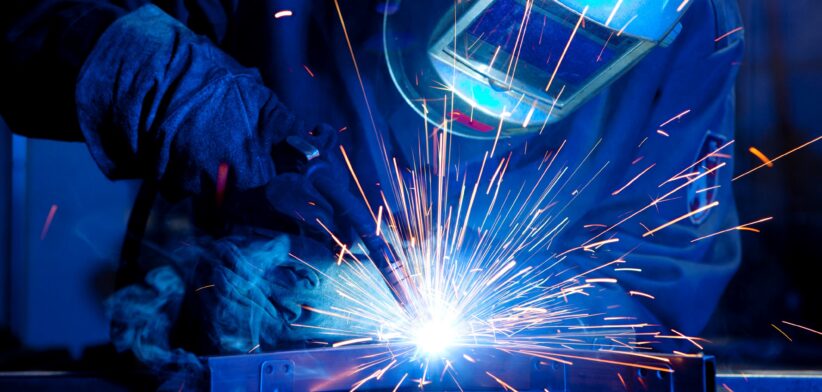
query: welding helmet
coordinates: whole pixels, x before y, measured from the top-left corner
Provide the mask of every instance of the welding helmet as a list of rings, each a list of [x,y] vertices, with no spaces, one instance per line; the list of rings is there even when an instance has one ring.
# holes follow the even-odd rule
[[[670,45],[681,29],[680,18],[690,4],[688,0],[386,0],[384,12],[383,41],[390,76],[407,103],[431,124],[459,135],[472,138],[508,137],[541,132],[546,125],[562,119],[632,67],[655,47]]]

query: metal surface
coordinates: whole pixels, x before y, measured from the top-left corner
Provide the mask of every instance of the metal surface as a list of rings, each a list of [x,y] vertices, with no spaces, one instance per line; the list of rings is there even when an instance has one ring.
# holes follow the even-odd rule
[[[737,373],[723,373],[717,375],[716,390],[720,392],[731,391],[764,392],[818,392],[822,391],[822,372],[815,371],[741,371]]]
[[[542,353],[543,358],[527,355],[504,352],[497,348],[482,346],[463,346],[451,348],[448,358],[450,370],[446,371],[446,362],[440,359],[417,361],[402,360],[378,377],[373,377],[396,358],[394,354],[413,348],[406,346],[365,345],[341,348],[318,349],[208,358],[212,391],[347,391],[360,384],[357,391],[418,391],[422,382],[426,391],[491,391],[503,389],[498,379],[521,391],[566,391],[621,390],[664,391],[712,391],[714,387],[714,361],[712,356],[691,357],[665,356],[667,362],[609,351],[553,350]],[[654,367],[662,370],[639,369],[633,365]]]
[[[9,274],[10,270],[11,247],[11,175],[12,141],[10,131],[0,116],[0,327],[6,327],[10,318],[10,278]]]

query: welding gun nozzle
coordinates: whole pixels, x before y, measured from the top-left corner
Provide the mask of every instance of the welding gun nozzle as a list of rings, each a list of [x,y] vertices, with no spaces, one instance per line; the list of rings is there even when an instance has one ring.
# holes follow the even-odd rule
[[[405,268],[401,263],[395,262],[387,261],[380,271],[387,283],[392,294],[404,309],[411,305],[408,296],[408,292],[410,288],[409,276]]]

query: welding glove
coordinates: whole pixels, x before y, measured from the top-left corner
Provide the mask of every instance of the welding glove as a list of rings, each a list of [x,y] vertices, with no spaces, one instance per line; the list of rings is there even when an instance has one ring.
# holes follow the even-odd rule
[[[196,35],[185,26],[153,5],[146,5],[116,20],[99,39],[83,66],[76,85],[76,103],[80,127],[92,155],[105,174],[111,178],[155,178],[165,195],[173,199],[188,195],[214,191],[220,175],[220,166],[227,167],[226,188],[241,190],[262,187],[277,173],[271,157],[272,146],[285,137],[303,129],[301,124],[278,100],[274,93],[266,87],[256,70],[244,67],[212,44],[207,38]]]
[[[335,256],[311,240],[280,235],[265,239],[243,235],[225,238],[212,243],[197,261],[185,306],[190,327],[183,328],[193,339],[192,345],[201,354],[220,354],[258,352],[291,347],[303,347],[309,341],[333,342],[357,336],[370,330],[346,312],[358,305],[342,296],[337,291],[353,292],[350,287],[343,290],[343,281],[359,281],[365,287],[382,280],[373,266],[368,265],[355,274],[351,266],[344,264],[337,266]],[[370,296],[386,301],[390,300],[390,293],[380,286],[375,290],[369,290]],[[365,303],[375,303],[374,299],[363,297]],[[300,261],[288,254],[299,255]]]
[[[313,128],[310,132],[294,135],[275,145],[273,154],[278,173],[266,187],[266,196],[270,205],[277,211],[298,222],[314,238],[331,240],[326,230],[331,232],[343,242],[350,245],[352,237],[349,218],[345,213],[353,203],[363,204],[361,199],[350,194],[349,183],[349,174],[341,152],[338,148],[337,131],[326,124],[322,124]],[[339,202],[341,194],[345,194],[344,202]]]

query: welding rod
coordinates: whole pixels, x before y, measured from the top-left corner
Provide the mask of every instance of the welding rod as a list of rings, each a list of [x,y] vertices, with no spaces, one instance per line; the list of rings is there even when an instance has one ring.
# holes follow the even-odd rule
[[[388,285],[391,293],[403,309],[407,309],[410,305],[407,294],[408,274],[402,263],[396,260],[395,253],[391,248],[376,232],[377,227],[370,212],[366,209],[361,200],[349,192],[348,188],[342,189],[339,181],[328,175],[329,169],[326,162],[320,160],[314,161],[320,154],[317,148],[299,136],[289,136],[286,140],[287,144],[303,164],[297,165],[296,171],[302,171],[311,182],[314,187],[331,205],[336,215],[348,222],[362,241],[372,260]]]
[[[308,174],[312,184],[318,191],[332,206],[336,214],[349,222],[363,243],[373,261],[387,283],[392,294],[405,310],[410,304],[406,295],[408,274],[403,265],[397,260],[394,252],[384,239],[377,235],[376,230],[377,226],[372,217],[359,198],[350,193],[347,189],[341,189],[339,182],[316,171]]]

